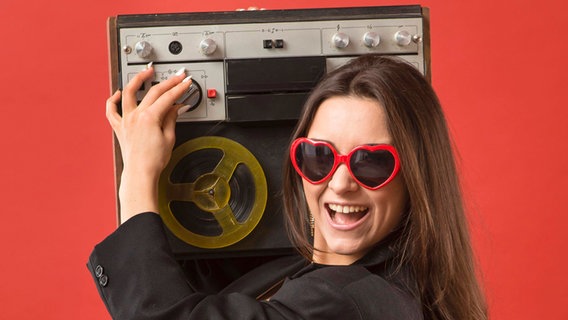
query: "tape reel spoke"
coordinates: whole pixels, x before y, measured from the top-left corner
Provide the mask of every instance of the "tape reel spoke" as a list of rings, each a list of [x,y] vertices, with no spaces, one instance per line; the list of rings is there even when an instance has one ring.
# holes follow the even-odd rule
[[[194,183],[170,183],[167,189],[167,194],[168,198],[172,201],[191,201],[195,198],[194,191]]]
[[[235,158],[225,155],[217,165],[212,173],[221,177],[223,177],[228,181],[232,177],[239,162]]]
[[[267,200],[267,184],[265,175],[258,161],[250,151],[235,141],[222,137],[199,137],[186,142],[175,149],[170,162],[160,178],[159,195],[160,214],[167,227],[179,238],[189,244],[202,248],[222,248],[233,244],[241,240],[252,232],[259,222],[264,212]],[[185,220],[191,219],[185,223],[180,222],[172,210],[173,203],[191,203],[195,205],[176,213]],[[183,178],[172,182],[172,176],[179,164],[183,168]],[[210,229],[219,229],[221,233],[212,235]],[[212,152],[221,155],[213,157]],[[185,208],[176,204],[175,208]],[[247,169],[242,171],[241,166]]]
[[[235,230],[235,228],[239,228],[239,223],[236,219],[234,214],[231,208],[227,205],[218,211],[213,214],[215,218],[223,230],[223,234],[227,234]]]

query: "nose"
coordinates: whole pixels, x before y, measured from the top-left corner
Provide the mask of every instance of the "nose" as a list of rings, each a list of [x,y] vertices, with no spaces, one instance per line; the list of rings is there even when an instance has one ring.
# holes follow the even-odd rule
[[[347,166],[344,164],[340,164],[335,171],[330,179],[328,183],[328,187],[337,194],[340,194],[357,190],[358,186],[357,182],[354,179],[349,172]]]

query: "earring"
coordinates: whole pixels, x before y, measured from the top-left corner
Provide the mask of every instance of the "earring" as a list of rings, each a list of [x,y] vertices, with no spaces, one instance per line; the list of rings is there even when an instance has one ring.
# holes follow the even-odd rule
[[[310,213],[309,214],[310,233],[312,238],[314,235],[315,224],[315,220],[312,214]]]

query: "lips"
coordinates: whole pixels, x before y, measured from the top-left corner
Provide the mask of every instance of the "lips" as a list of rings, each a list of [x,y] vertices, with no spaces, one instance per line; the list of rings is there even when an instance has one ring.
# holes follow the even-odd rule
[[[331,224],[335,228],[343,230],[351,229],[357,227],[364,219],[369,211],[368,207],[361,206],[347,205],[331,204],[327,204],[326,208],[328,212]]]

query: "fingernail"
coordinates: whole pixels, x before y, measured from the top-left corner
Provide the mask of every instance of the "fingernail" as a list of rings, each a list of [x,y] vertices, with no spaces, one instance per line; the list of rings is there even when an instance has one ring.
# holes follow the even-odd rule
[[[178,70],[175,74],[177,76],[181,75],[185,73],[185,67],[182,67],[182,68]]]
[[[182,82],[183,83],[190,81],[192,78],[192,76],[190,75],[186,77]]]
[[[152,61],[148,63],[146,67],[146,69],[150,69],[153,65],[153,61]]]
[[[178,115],[180,115],[186,112],[190,109],[190,105],[185,105],[181,107],[177,110]]]

